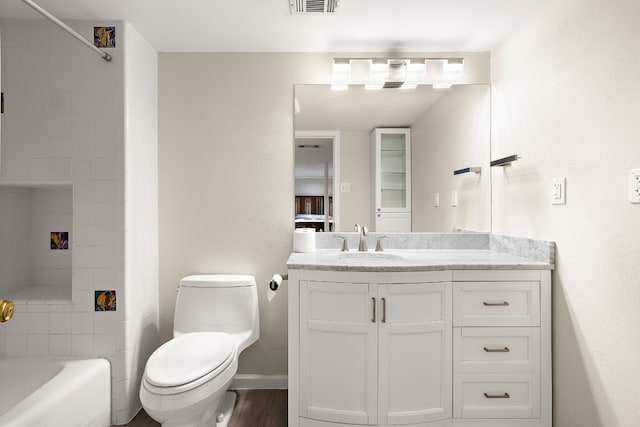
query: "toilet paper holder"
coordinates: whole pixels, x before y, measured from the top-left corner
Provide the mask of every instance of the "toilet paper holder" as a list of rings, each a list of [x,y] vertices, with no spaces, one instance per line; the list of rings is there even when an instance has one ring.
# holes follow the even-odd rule
[[[271,279],[269,283],[269,286],[270,290],[274,291],[278,290],[278,289],[281,284],[283,280],[288,280],[288,274],[274,274]]]

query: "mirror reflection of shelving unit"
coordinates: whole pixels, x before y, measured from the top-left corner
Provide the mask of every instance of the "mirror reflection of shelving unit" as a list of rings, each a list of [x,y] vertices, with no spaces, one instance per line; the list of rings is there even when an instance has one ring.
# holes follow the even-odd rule
[[[72,262],[71,243],[73,220],[73,201],[71,184],[27,184],[0,185],[0,233],[3,242],[0,246],[0,259],[5,260],[0,265],[0,297],[24,303],[32,301],[49,302],[54,301],[60,303],[71,301],[72,278]]]
[[[404,128],[376,128],[371,134],[371,148],[373,181],[373,215],[372,224],[376,231],[411,231],[411,212],[410,129]]]

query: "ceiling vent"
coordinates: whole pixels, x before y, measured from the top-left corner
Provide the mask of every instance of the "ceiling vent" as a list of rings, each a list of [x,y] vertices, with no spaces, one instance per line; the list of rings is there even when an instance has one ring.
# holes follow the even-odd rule
[[[307,14],[330,13],[335,13],[339,5],[339,0],[289,0],[290,6],[290,10],[291,14]]]

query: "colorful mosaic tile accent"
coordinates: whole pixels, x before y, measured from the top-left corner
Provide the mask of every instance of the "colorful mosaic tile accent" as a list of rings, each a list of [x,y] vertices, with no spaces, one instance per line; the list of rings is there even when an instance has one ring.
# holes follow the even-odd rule
[[[69,249],[68,232],[50,232],[50,248],[53,250],[65,250]]]
[[[116,290],[95,290],[95,311],[116,311]]]
[[[94,45],[99,48],[116,48],[116,27],[94,27]]]

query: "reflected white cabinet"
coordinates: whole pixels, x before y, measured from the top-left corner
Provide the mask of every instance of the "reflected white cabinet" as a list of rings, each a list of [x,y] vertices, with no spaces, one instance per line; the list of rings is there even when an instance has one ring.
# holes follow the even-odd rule
[[[384,277],[377,278],[368,274],[324,273],[329,276],[323,280],[300,280],[299,415],[304,424],[323,426],[332,423],[363,425],[403,425],[446,420],[452,418],[452,363],[451,290],[450,275],[445,272],[431,272],[396,274],[393,283],[383,283]]]
[[[375,128],[371,134],[371,140],[372,202],[372,220],[371,224],[375,231],[392,232],[411,231],[411,133],[409,128]]]

